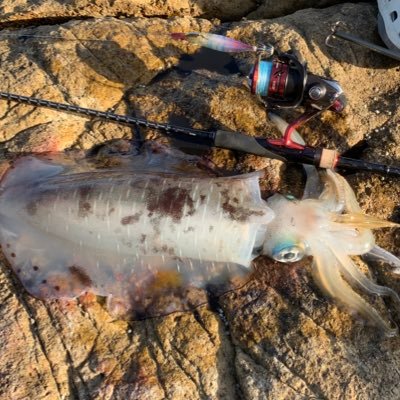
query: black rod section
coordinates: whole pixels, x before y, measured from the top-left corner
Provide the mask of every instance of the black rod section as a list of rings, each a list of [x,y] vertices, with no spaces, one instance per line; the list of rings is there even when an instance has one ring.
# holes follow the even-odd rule
[[[358,159],[354,159],[343,157],[339,157],[337,162],[336,167],[354,170],[361,171],[365,171],[379,173],[387,175],[396,176],[400,177],[400,167],[370,162]]]
[[[47,100],[0,91],[0,99],[3,99],[40,107],[44,107],[61,111],[92,117],[98,117],[112,122],[145,127],[163,131],[167,136],[193,143],[200,143],[209,146],[241,151],[247,153],[291,162],[314,165],[319,167],[323,150],[306,146],[302,149],[295,149],[273,144],[267,139],[253,137],[242,133],[219,130],[215,131],[206,131],[168,124],[149,121],[143,118],[134,117],[96,110]],[[396,176],[400,176],[400,167],[374,163],[362,160],[348,158],[338,155],[335,166],[338,167],[358,171],[365,171]]]
[[[377,45],[367,41],[354,35],[349,33],[336,30],[332,34],[333,37],[337,37],[342,39],[359,45],[367,48],[373,51],[383,55],[400,61],[400,51],[391,50],[382,46]]]
[[[149,121],[143,118],[129,116],[77,106],[42,99],[34,97],[26,96],[0,91],[0,99],[4,99],[34,106],[50,108],[51,109],[82,115],[89,117],[97,117],[109,121],[122,124],[140,126],[152,129],[162,130],[168,136],[184,140],[189,137],[192,142],[202,143],[213,147],[215,138],[215,132],[201,130],[173,125]]]
[[[315,166],[319,167],[320,162],[323,149],[321,148],[304,147],[303,149],[294,149],[272,144],[266,139],[257,138],[257,142],[263,147],[274,153],[283,157],[290,162],[315,165]],[[347,170],[360,171],[364,171],[381,174],[400,177],[400,166],[391,166],[383,164],[370,162],[365,160],[348,158],[338,155],[335,165],[335,168],[343,168]]]
[[[34,106],[43,107],[90,117],[98,117],[105,120],[117,123],[138,126],[160,130],[167,136],[192,143],[202,144],[211,147],[218,147],[250,153],[270,158],[275,158],[285,162],[285,159],[266,149],[259,145],[253,137],[244,134],[222,131],[207,131],[168,124],[149,121],[143,118],[134,117],[77,106],[46,100],[34,97],[26,96],[0,91],[0,99],[4,99]]]

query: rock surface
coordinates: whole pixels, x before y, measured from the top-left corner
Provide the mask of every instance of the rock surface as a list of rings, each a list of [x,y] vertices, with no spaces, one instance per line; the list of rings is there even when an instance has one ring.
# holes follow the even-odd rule
[[[216,312],[200,306],[194,313],[178,313],[150,320],[130,323],[112,319],[99,299],[91,296],[72,301],[42,303],[26,294],[3,260],[1,267],[0,284],[0,398],[5,399],[285,399],[399,399],[400,337],[384,339],[361,319],[339,308],[318,290],[312,279],[309,260],[293,265],[281,265],[260,257],[256,262],[254,278],[244,287],[217,299]],[[100,109],[132,114],[163,122],[177,122],[205,129],[218,127],[260,135],[277,135],[261,106],[245,87],[240,71],[245,72],[248,58],[240,56],[236,65],[227,57],[202,53],[193,60],[180,58],[185,53],[193,54],[198,49],[181,42],[171,42],[167,32],[221,30],[236,38],[253,43],[269,40],[282,50],[296,47],[308,62],[310,71],[339,80],[348,97],[348,108],[342,117],[327,112],[301,129],[307,143],[347,150],[364,139],[367,146],[358,156],[381,161],[400,160],[399,64],[344,42],[337,42],[337,49],[328,49],[323,43],[333,22],[344,20],[351,31],[371,40],[378,41],[374,28],[376,7],[368,3],[349,4],[322,9],[306,9],[284,17],[268,20],[234,22],[215,26],[208,20],[180,16],[169,20],[157,18],[75,20],[61,24],[14,30],[17,35],[35,35],[39,38],[9,36],[0,38],[1,90]],[[71,146],[87,149],[108,139],[138,135],[137,131],[107,122],[0,101],[1,149],[13,152],[64,149]],[[398,205],[400,194],[398,179],[355,174],[348,177],[365,212],[399,222]],[[53,2],[61,11],[40,12],[47,2],[3,4],[3,21],[28,22],[36,18],[123,14],[129,2],[115,2],[112,12],[100,2],[79,2],[66,7],[64,2]],[[265,193],[278,190],[299,193],[299,188],[280,162],[214,150],[211,156],[218,165],[242,171],[267,167],[271,176],[262,183]],[[255,8],[254,3],[238,2],[240,10],[229,2],[206,2],[197,9],[177,1],[184,11],[177,13],[173,3],[146,5],[136,15],[174,15],[209,16],[218,8],[214,16],[226,20],[237,18]],[[400,292],[400,281],[387,266],[373,265],[372,277]],[[378,244],[398,254],[400,241],[399,230],[384,230],[377,234]],[[399,322],[400,318],[383,299],[367,298],[381,313]],[[51,35],[82,39],[77,41],[48,40],[39,36]],[[159,132],[141,130],[149,138],[160,138]],[[297,5],[326,5],[322,2],[303,1]],[[83,37],[108,40],[104,42],[82,41]]]
[[[26,0],[16,1],[0,0],[0,23],[7,23],[15,22],[28,24],[42,20],[53,21],[59,21],[71,18],[100,18],[105,16],[120,17],[180,17],[184,16],[199,17],[211,19],[217,18],[224,21],[234,21],[245,17],[252,18],[269,18],[282,16],[309,7],[315,7],[319,8],[345,2],[341,0],[290,0],[278,1],[265,0],[261,1],[257,0],[168,0],[164,1],[148,0],[120,0],[114,1],[98,0],[94,1],[84,0],[61,1],[53,0],[45,0],[38,2]]]
[[[250,19],[262,19],[274,18],[287,15],[303,9],[310,8],[324,8],[333,5],[341,3],[345,3],[345,1],[329,0],[310,0],[284,1],[264,0],[259,4],[255,10],[249,13],[246,17]],[[356,3],[356,1],[352,3]]]

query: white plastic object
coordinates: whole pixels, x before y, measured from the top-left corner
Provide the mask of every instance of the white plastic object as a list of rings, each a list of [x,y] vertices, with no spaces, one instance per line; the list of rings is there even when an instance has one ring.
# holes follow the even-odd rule
[[[379,33],[385,43],[389,48],[396,49],[400,49],[400,0],[378,0],[379,13],[378,18],[378,27]]]

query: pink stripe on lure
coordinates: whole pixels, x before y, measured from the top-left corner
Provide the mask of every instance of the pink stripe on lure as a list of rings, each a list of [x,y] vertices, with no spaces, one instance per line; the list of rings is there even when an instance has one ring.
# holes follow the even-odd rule
[[[219,51],[228,52],[233,52],[256,51],[257,47],[242,42],[225,36],[207,33],[195,32],[190,32],[188,33],[172,33],[171,37],[176,40],[186,40],[192,43],[215,50]]]

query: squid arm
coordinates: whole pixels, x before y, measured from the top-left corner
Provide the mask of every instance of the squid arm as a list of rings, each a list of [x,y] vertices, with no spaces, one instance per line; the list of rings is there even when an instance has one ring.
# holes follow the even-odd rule
[[[309,248],[308,254],[314,257],[313,270],[317,283],[324,292],[350,308],[367,317],[384,331],[387,336],[397,335],[397,329],[393,328],[359,295],[349,286],[355,284],[370,294],[390,296],[400,309],[400,297],[394,290],[376,284],[368,279],[358,268],[349,256],[356,255],[364,255],[368,258],[387,262],[395,267],[394,272],[400,274],[400,260],[389,252],[375,245],[374,237],[370,229],[399,226],[397,224],[374,217],[363,214],[353,190],[345,178],[331,170],[327,170],[322,173],[324,177],[324,185],[322,189],[320,175],[314,166],[305,166],[307,181],[303,197],[305,208],[309,198],[319,202],[326,211],[326,220],[316,223],[313,229],[309,231],[306,237],[300,232]],[[274,114],[268,114],[283,135],[288,125],[283,119]],[[300,144],[304,144],[303,138],[295,131],[294,140]]]

